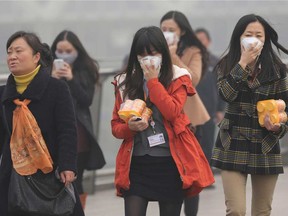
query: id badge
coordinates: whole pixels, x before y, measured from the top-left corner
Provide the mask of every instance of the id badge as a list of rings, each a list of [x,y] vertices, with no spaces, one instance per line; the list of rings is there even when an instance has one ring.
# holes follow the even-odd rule
[[[152,147],[162,144],[166,143],[165,142],[165,139],[163,133],[158,133],[160,134],[153,135],[148,137],[149,146]]]

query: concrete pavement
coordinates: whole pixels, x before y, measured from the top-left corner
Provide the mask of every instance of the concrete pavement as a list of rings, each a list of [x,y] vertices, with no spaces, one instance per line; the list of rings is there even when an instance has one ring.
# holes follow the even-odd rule
[[[124,216],[124,205],[123,199],[115,196],[115,190],[111,186],[105,189],[97,190],[93,195],[89,195],[87,201],[87,206],[85,212],[87,216]],[[200,193],[200,203],[198,216],[225,216],[225,209],[224,196],[222,187],[222,183],[220,175],[215,174],[215,179],[216,181],[214,189],[206,189]],[[284,216],[288,215],[287,201],[288,193],[288,183],[287,178],[288,168],[286,165],[285,170],[285,174],[279,175],[278,182],[276,186],[272,208],[272,216]],[[159,216],[158,206],[157,202],[150,202],[148,206],[147,212],[147,216]],[[251,183],[249,178],[247,185],[247,216],[252,215],[250,214],[251,194]],[[184,216],[183,207],[181,216]]]

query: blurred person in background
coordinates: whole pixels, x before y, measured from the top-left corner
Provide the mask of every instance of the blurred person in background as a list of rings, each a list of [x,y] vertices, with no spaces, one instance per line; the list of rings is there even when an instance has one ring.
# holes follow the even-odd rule
[[[206,49],[196,36],[187,18],[183,13],[176,11],[170,11],[161,18],[160,25],[161,28],[169,46],[170,53],[173,64],[179,67],[187,69],[190,74],[191,74],[193,86],[196,87],[205,73],[207,64],[207,53]],[[196,136],[200,144],[201,143],[202,131],[200,126],[206,123],[210,118],[208,113],[198,94],[196,94],[192,97],[188,97],[184,107],[184,111],[189,117],[193,131],[196,126]],[[199,196],[197,196],[184,199],[184,211],[186,216],[193,216],[197,215],[198,210]]]
[[[247,178],[250,173],[252,188],[251,216],[256,216],[263,215],[267,216],[271,215],[272,203],[274,191],[279,174],[283,173],[283,167],[279,141],[287,131],[287,123],[272,123],[269,113],[263,120],[263,125],[260,125],[256,106],[258,101],[273,99],[281,99],[286,102],[288,101],[288,91],[287,68],[272,47],[272,43],[278,51],[288,54],[288,50],[278,43],[278,34],[264,18],[254,14],[250,14],[244,16],[239,19],[233,31],[227,52],[215,67],[218,75],[218,89],[221,96],[227,103],[224,119],[220,122],[220,129],[212,157],[212,165],[222,170],[221,174],[225,197],[226,211],[226,215],[241,216],[246,215],[246,190]]]
[[[224,116],[225,102],[220,97],[218,93],[217,84],[217,75],[215,71],[214,73],[214,68],[220,59],[214,55],[208,50],[211,43],[210,35],[206,29],[202,28],[199,28],[194,31],[197,37],[206,48],[209,54],[208,59],[208,63],[206,69],[206,71],[203,76],[196,89],[208,112],[211,118],[208,122],[201,126],[202,128],[202,134],[201,143],[200,143],[209,163],[211,160],[215,137],[216,124],[220,123]]]
[[[37,35],[28,32],[20,31],[10,36],[6,44],[7,58],[7,64],[11,73],[5,86],[0,87],[1,104],[0,109],[0,154],[2,158],[0,166],[0,216],[28,216],[32,214],[14,209],[9,209],[12,213],[7,213],[8,209],[8,194],[11,172],[16,171],[19,175],[24,169],[28,172],[26,175],[36,176],[36,179],[51,172],[44,174],[41,170],[36,167],[40,160],[45,155],[38,149],[42,149],[39,143],[33,142],[29,142],[29,146],[27,146],[27,139],[30,141],[29,137],[15,137],[16,133],[14,133],[18,125],[23,125],[20,118],[14,117],[17,108],[28,109],[32,114],[36,121],[36,127],[45,141],[40,143],[47,148],[53,163],[53,173],[57,167],[59,171],[62,182],[66,185],[73,183],[77,172],[76,164],[77,154],[77,137],[75,123],[75,115],[71,96],[67,84],[51,77],[50,74],[53,62],[51,51],[48,45],[41,42]],[[76,202],[73,215],[78,216],[84,215],[78,195],[76,192]],[[35,157],[29,156],[33,148],[33,153],[38,156],[35,163]],[[25,135],[29,134],[29,127],[27,126]],[[18,153],[21,148],[21,154]],[[13,142],[16,138],[17,142]],[[16,112],[20,113],[19,109]]]
[[[73,99],[77,122],[77,132],[78,136],[77,149],[78,154],[77,157],[77,167],[78,173],[76,181],[77,190],[80,195],[81,202],[84,210],[86,201],[87,195],[83,188],[83,176],[84,170],[94,170],[102,168],[105,164],[105,160],[101,149],[94,134],[90,110],[89,107],[91,106],[93,99],[95,90],[95,86],[99,78],[99,70],[97,61],[91,58],[87,52],[76,34],[70,31],[65,30],[58,34],[53,43],[51,48],[54,59],[61,59],[65,61],[60,67],[54,64],[52,72],[52,77],[65,80],[69,86]]]
[[[112,132],[115,137],[123,140],[117,155],[116,162],[115,183],[118,196],[124,196],[125,216],[142,216],[146,215],[147,206],[149,201],[159,201],[160,216],[179,216],[184,196],[189,196],[197,194],[205,187],[211,185],[214,181],[213,175],[208,162],[197,140],[189,127],[190,122],[183,110],[187,97],[195,94],[195,90],[192,85],[190,73],[185,69],[172,64],[170,53],[167,43],[160,29],[154,26],[142,28],[136,32],[133,40],[126,70],[115,77],[115,103],[111,122]],[[140,99],[152,110],[152,117],[144,118],[138,120],[135,115],[125,122],[118,113],[124,102]]]

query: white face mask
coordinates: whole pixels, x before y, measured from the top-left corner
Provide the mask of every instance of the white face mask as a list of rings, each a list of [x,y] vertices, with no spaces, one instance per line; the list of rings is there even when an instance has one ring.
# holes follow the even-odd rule
[[[65,53],[67,52],[60,53],[56,51],[55,50],[55,54],[58,59],[63,59],[66,63],[70,64],[70,65],[74,63],[74,62],[77,58],[78,57],[78,53],[77,51],[72,53]]]
[[[162,61],[162,56],[146,56],[144,57],[139,59],[139,62],[142,64],[147,66],[148,67],[152,65],[154,65],[155,68],[159,70],[160,70],[161,65]]]
[[[163,33],[168,45],[169,46],[176,42],[178,42],[178,38],[176,34],[174,33],[176,32],[164,31]]]
[[[264,45],[263,44],[258,38],[254,37],[244,37],[243,39],[242,37],[241,43],[246,51],[248,49],[254,44],[257,43],[255,47],[259,47]]]

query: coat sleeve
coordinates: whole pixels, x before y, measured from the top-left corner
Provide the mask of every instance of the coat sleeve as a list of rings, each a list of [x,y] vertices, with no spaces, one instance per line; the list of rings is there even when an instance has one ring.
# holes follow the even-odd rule
[[[222,98],[223,100],[228,102],[232,102],[237,98],[238,94],[241,89],[243,85],[247,80],[248,76],[249,75],[247,71],[243,69],[242,68],[238,63],[231,71],[228,75],[224,76],[222,71],[218,70],[217,72],[218,74],[218,78],[217,83],[219,94]]]
[[[4,124],[5,124],[3,118],[3,113],[4,111],[2,109],[2,104],[0,101],[0,108],[1,112],[0,117],[0,159],[3,151],[4,141],[4,133],[5,135]],[[2,94],[4,87],[5,86],[0,86],[0,99]],[[1,160],[0,163],[1,165]]]
[[[66,83],[61,81],[62,82],[57,82],[57,95],[55,109],[55,123],[57,136],[58,154],[58,160],[59,172],[63,171],[68,170],[74,171],[76,174],[76,168],[77,146],[77,137],[76,122],[73,104],[71,95],[68,87]]]
[[[4,136],[5,132],[4,129],[3,120],[0,116],[0,159],[3,151],[4,141]]]
[[[156,105],[156,106],[159,110],[165,119],[169,121],[173,121],[176,118],[183,112],[183,108],[187,98],[187,94],[191,95],[195,94],[195,90],[192,86],[192,84],[191,79],[187,76],[182,76],[171,83],[174,87],[170,94],[159,81],[158,78],[156,78],[152,79],[147,82],[147,86],[149,90],[149,94],[151,102]]]
[[[114,136],[119,139],[128,139],[133,137],[136,133],[136,132],[130,130],[127,123],[119,117],[118,112],[120,108],[122,101],[119,90],[118,92],[117,90],[115,97],[115,101],[114,108],[113,110],[111,123],[112,131],[113,136]]]
[[[198,84],[201,78],[202,72],[202,57],[200,49],[194,47],[192,48],[187,48],[184,52],[183,56],[181,58],[177,55],[173,55],[172,58],[173,64],[177,65],[178,67],[187,69],[190,74],[191,74],[192,78],[192,82],[194,87],[196,87]]]
[[[274,85],[278,88],[276,90],[277,94],[275,98],[276,99],[282,99],[286,104],[286,106],[285,111],[287,115],[288,113],[288,103],[287,105],[288,99],[288,84],[287,69],[284,73],[284,76],[280,77],[282,78],[276,82],[279,82]],[[279,132],[273,134],[276,135],[280,140],[288,131],[288,124],[287,122],[282,124],[281,123],[281,127]]]
[[[88,71],[82,71],[83,75],[81,76],[85,76],[84,79],[85,83],[81,83],[80,79],[75,76],[74,77],[72,80],[68,81],[67,82],[71,92],[72,96],[76,101],[77,104],[82,107],[89,107],[92,103],[94,95],[95,88],[95,84],[93,79],[89,79],[89,76]]]

